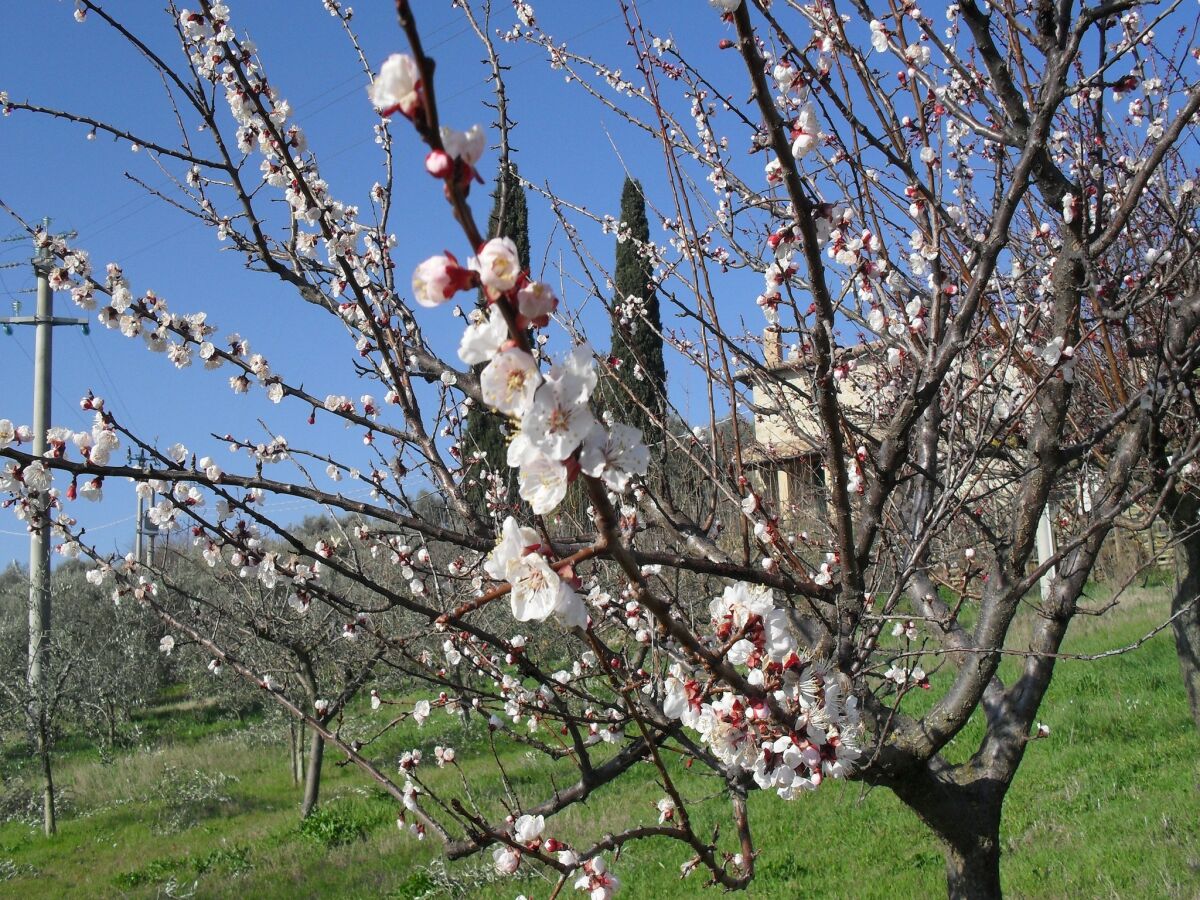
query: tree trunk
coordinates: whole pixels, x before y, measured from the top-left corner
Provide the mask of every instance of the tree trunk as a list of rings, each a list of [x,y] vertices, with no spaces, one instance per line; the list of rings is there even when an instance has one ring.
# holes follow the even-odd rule
[[[304,779],[303,742],[305,731],[304,724],[290,719],[288,723],[289,737],[289,765],[294,785],[300,785]]]
[[[946,770],[937,774],[930,772],[902,778],[890,787],[934,832],[942,843],[946,863],[947,895],[951,900],[998,900],[1002,895],[1000,877],[1000,826],[1003,798],[1007,786],[994,779],[982,777],[969,781],[961,770]]]
[[[42,717],[38,724],[36,739],[37,751],[43,774],[43,822],[44,832],[47,838],[56,834],[56,821],[55,794],[46,721]]]
[[[1180,665],[1192,715],[1197,727],[1200,728],[1200,603],[1197,599],[1200,595],[1200,533],[1195,530],[1197,524],[1193,523],[1188,531],[1176,531],[1184,535],[1176,547],[1176,588],[1172,601],[1171,613],[1177,616],[1172,623]]]
[[[309,753],[308,765],[301,811],[302,818],[307,818],[317,806],[319,795],[321,773],[324,745],[324,739],[315,729],[312,734]]]
[[[998,826],[992,832],[967,828],[964,833],[951,836],[941,835],[946,860],[947,894],[951,900],[974,900],[978,898],[1000,898],[1002,894],[1000,882],[1000,851]]]
[[[116,711],[111,703],[105,705],[105,714],[107,729],[108,748],[111,752],[115,750],[116,736]]]

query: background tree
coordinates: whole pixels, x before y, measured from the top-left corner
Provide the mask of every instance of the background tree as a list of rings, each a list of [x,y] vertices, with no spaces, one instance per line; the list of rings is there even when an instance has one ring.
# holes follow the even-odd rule
[[[276,566],[288,565],[284,547],[265,543],[226,558],[212,543],[177,554],[171,561],[170,592],[164,592],[162,610],[172,619],[172,650],[192,656],[194,666],[209,683],[232,680],[207,645],[188,635],[200,634],[226,648],[234,648],[238,657],[259,673],[258,690],[284,696],[321,726],[289,734],[290,764],[295,780],[304,782],[299,813],[306,819],[319,804],[326,741],[321,728],[338,726],[345,709],[373,678],[379,654],[368,648],[371,630],[399,628],[395,615],[345,612],[359,608],[353,584],[332,573],[292,568],[291,579],[276,573]],[[293,530],[305,542],[332,546],[348,541],[355,522],[312,516]],[[378,582],[393,584],[408,557],[402,539],[389,538],[389,554],[382,559],[362,561]],[[261,573],[261,577],[248,581],[242,573],[249,567]],[[298,746],[307,730],[309,743],[306,757]],[[252,526],[245,522],[242,529],[251,534]]]
[[[114,604],[108,594],[87,582],[85,565],[74,560],[58,567],[53,576],[56,599],[60,599],[58,621],[63,633],[62,644],[78,670],[67,695],[68,721],[82,725],[111,753],[120,743],[130,741],[135,713],[146,708],[169,681],[171,658],[160,649],[161,623],[138,604]]]
[[[487,464],[472,466],[478,481],[468,489],[471,502],[482,510],[489,502],[506,509],[515,487],[505,461],[508,443],[507,424],[504,418],[480,404],[473,404],[468,411],[462,444],[467,458],[481,453]],[[527,200],[515,164],[506,159],[501,162],[492,194],[492,206],[488,222],[488,237],[508,237],[516,244],[518,261],[527,272],[530,266],[530,249]],[[477,308],[484,310],[488,303],[482,295]],[[482,370],[483,364],[475,366],[476,375]]]
[[[52,572],[51,589],[58,610],[47,681],[46,710],[54,714],[44,740],[37,739],[38,723],[29,701],[23,656],[27,641],[28,575],[15,564],[0,574],[0,652],[3,663],[0,679],[0,715],[11,729],[24,731],[42,774],[42,818],[55,808],[56,787],[51,764],[54,748],[67,723],[96,738],[105,753],[111,753],[128,732],[135,713],[146,706],[166,683],[166,660],[159,648],[161,622],[136,604],[114,604],[108,594],[86,580],[86,567],[78,561],[66,561]]]
[[[35,760],[40,773],[40,797],[35,799],[42,831],[48,838],[58,831],[58,793],[52,763],[58,724],[56,714],[65,704],[75,678],[74,666],[78,662],[66,653],[61,632],[52,633],[48,641],[42,679],[36,693],[28,678],[28,658],[21,648],[28,646],[27,606],[29,593],[28,571],[13,563],[0,577],[0,602],[3,614],[0,648],[4,655],[0,677],[0,716],[7,727],[24,733],[30,758]],[[53,596],[53,579],[50,588]]]
[[[626,177],[622,188],[619,217],[616,228],[617,240],[613,286],[610,364],[615,370],[617,384],[611,388],[611,409],[620,410],[622,419],[642,430],[645,441],[655,456],[661,456],[665,449],[664,423],[666,419],[666,370],[663,349],[662,324],[654,268],[654,255],[642,186],[637,180]]]

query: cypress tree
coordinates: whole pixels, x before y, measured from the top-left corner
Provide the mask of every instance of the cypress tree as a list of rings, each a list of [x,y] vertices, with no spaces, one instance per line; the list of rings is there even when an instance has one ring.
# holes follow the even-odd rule
[[[528,272],[530,265],[530,251],[526,197],[523,186],[519,182],[515,164],[502,162],[492,194],[493,204],[488,223],[488,237],[508,237],[515,243],[521,267]],[[486,468],[500,476],[509,489],[508,494],[512,495],[512,482],[506,466],[507,440],[506,424],[503,417],[475,403],[469,410],[462,447],[464,458],[468,459],[476,452],[486,453]],[[482,509],[487,487],[481,482],[468,489],[468,497],[473,506]],[[481,309],[486,307],[486,300],[481,292],[478,304]],[[477,376],[484,366],[477,365],[474,372]]]
[[[608,406],[621,422],[640,428],[655,460],[663,455],[663,424],[666,410],[665,393],[666,376],[659,304],[653,276],[653,264],[640,251],[650,240],[644,197],[640,183],[627,177],[623,186],[620,211],[621,230],[627,236],[625,240],[618,240],[614,278],[614,313],[612,319],[611,357],[616,361],[616,377],[620,383],[611,388]]]
[[[524,189],[519,180],[515,162],[502,163],[492,194],[493,205],[488,219],[488,237],[507,237],[514,241],[522,268],[528,272],[530,265],[530,248],[526,198]],[[503,205],[503,221],[501,221],[501,209]]]

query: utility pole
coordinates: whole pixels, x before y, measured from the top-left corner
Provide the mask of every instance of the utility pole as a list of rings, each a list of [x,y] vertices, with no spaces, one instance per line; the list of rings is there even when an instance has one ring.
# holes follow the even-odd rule
[[[50,526],[48,511],[49,497],[47,491],[30,496],[35,511],[30,530],[30,579],[27,683],[31,702],[30,716],[44,777],[44,831],[48,837],[56,832],[54,790],[49,753],[49,725],[46,669],[48,662],[51,623]],[[47,241],[40,248],[33,262],[37,283],[37,303],[36,316],[16,316],[0,318],[0,323],[10,335],[12,325],[35,325],[32,453],[37,459],[45,455],[51,416],[52,345],[53,328],[60,325],[87,326],[88,319],[53,317],[53,294],[48,280],[54,263],[51,246]],[[49,219],[43,221],[43,229],[48,231]]]
[[[149,538],[149,561],[153,562],[153,554],[154,542],[158,529],[148,518],[145,501],[140,493],[137,493],[137,502],[134,553],[135,558],[139,565],[145,565],[148,560],[146,552],[146,538]],[[144,450],[140,450],[136,459],[132,454],[132,450],[127,450],[127,462],[132,467],[135,463],[144,470],[149,460]]]

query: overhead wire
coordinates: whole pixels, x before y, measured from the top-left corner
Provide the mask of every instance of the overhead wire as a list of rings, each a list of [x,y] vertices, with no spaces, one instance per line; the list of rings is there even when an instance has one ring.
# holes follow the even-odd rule
[[[131,515],[97,526],[85,526],[85,531],[89,533],[106,529],[134,520],[137,515]],[[23,537],[28,537],[29,531],[12,531],[0,529],[0,535]]]
[[[136,196],[120,204],[82,226],[79,231],[92,238],[122,223],[153,204],[155,197]],[[135,424],[132,412],[102,356],[88,341],[84,341],[85,350],[94,364],[106,389],[127,418],[132,429]],[[181,228],[127,254],[123,254],[125,259],[137,257],[197,227],[200,223],[193,220]],[[295,109],[311,104],[339,90],[342,86],[359,80],[361,75],[356,73],[304,100]],[[361,90],[361,85],[356,85],[353,89],[339,94],[306,114],[311,119]],[[619,18],[621,14],[614,14],[598,21],[568,37],[567,41],[573,41]],[[428,50],[437,49],[459,38],[469,30],[469,26],[463,25],[451,34],[429,45]],[[326,155],[324,159],[334,159],[375,139],[372,135]],[[542,54],[535,51],[509,66],[509,70],[521,67],[539,58]],[[441,33],[454,26],[460,20],[450,19],[428,32],[431,37]],[[452,100],[478,89],[478,85],[473,84],[447,96],[445,100]],[[58,388],[54,388],[56,396],[70,407],[76,416],[81,416],[76,404],[68,401]],[[122,216],[111,218],[133,204],[138,204]],[[18,343],[19,349],[29,358],[28,351]]]
[[[138,194],[108,210],[76,229],[80,235],[86,235],[89,240],[153,205],[156,198]],[[314,116],[361,90],[362,72],[356,72],[344,79],[292,105],[294,118],[299,110],[326,97],[352,82],[356,84],[355,88],[336,97],[314,110],[309,111],[306,116]],[[457,23],[458,19],[450,19],[430,31],[430,36],[436,35]],[[461,35],[466,29],[465,27],[434,45],[441,46]],[[135,203],[137,207],[121,217],[109,222],[108,219]],[[158,183],[159,188],[170,188],[170,180]],[[95,227],[103,223],[102,227]]]
[[[96,367],[106,390],[120,408],[131,430],[136,430],[134,417],[130,408],[125,402],[123,396],[111,374],[101,354],[92,345],[90,340],[84,340],[85,351]]]
[[[57,386],[52,383],[51,389],[54,395],[61,401],[63,405],[72,410],[73,415],[85,424],[89,424],[76,403],[67,398]],[[9,338],[21,352],[29,362],[32,368],[34,362],[33,358],[17,337],[14,335]]]

